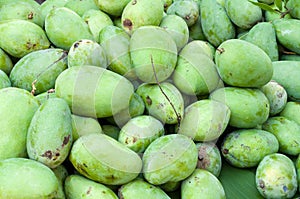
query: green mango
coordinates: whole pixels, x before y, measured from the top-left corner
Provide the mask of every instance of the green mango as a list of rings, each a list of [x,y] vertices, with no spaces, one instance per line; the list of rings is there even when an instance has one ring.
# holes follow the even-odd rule
[[[233,87],[227,87],[223,88],[220,88],[213,92],[209,97],[210,99],[218,101],[223,103],[227,105],[231,112],[230,120],[229,121],[229,125],[234,127],[241,128],[254,128],[264,123],[268,119],[270,106],[267,97],[263,93],[263,92],[258,89],[243,88]]]
[[[300,79],[298,78],[300,74],[300,62],[298,61],[276,61],[278,62],[273,62],[273,70],[274,70],[272,78],[274,80],[284,87],[288,95],[289,100],[296,101],[300,101]]]
[[[71,10],[67,8],[63,7],[58,7],[51,10],[45,19],[45,30],[47,35],[49,39],[56,47],[64,49],[69,50],[73,43],[81,39],[87,39],[94,40],[93,36],[89,29],[88,25],[78,14]]]
[[[63,163],[69,154],[71,147],[73,139],[72,134],[72,124],[71,113],[67,103],[63,99],[57,98],[52,98],[43,103],[36,112],[33,117],[29,126],[27,136],[27,150],[28,156],[32,159],[39,161],[51,168],[54,168]]]
[[[31,52],[39,50],[46,49],[51,45],[43,29],[39,26],[34,23],[25,20],[15,19],[13,20],[4,21],[0,23],[0,47],[8,54],[14,57],[20,58],[30,53]]]
[[[156,139],[161,136],[164,135],[164,129],[163,125],[160,121],[149,115],[142,115],[133,118],[126,123],[121,129],[119,134],[118,141],[137,153],[141,153],[145,151],[148,146]]]
[[[219,83],[221,81],[215,64],[212,59],[211,54],[211,49],[207,45],[203,47],[203,41],[195,40],[190,42],[183,48],[179,54],[177,63],[172,78],[175,86],[183,93],[190,95],[206,95],[215,90]]]
[[[85,39],[83,39],[73,43],[68,53],[68,67],[78,66],[87,65],[97,66],[105,68],[107,67],[107,60],[105,51],[102,47],[101,45],[94,41]]]
[[[72,114],[72,125],[73,131],[72,133],[73,141],[75,141],[80,137],[84,135],[95,133],[103,133],[102,130],[101,126],[97,120],[93,118],[88,117],[84,117]]]
[[[96,4],[99,8],[101,10],[109,14],[110,15],[117,16],[121,16],[122,12],[125,7],[130,1],[131,0],[94,0]]]
[[[179,119],[183,116],[184,108],[184,104],[182,96],[178,89],[172,84],[168,82],[164,82],[159,85],[155,84],[149,84],[145,83],[139,86],[135,93],[141,96],[144,102],[146,110],[150,115],[158,119],[163,123],[170,124],[177,124]],[[160,89],[160,88],[164,91],[164,95]],[[169,103],[172,102],[173,106]]]
[[[46,17],[51,10],[58,7],[64,7],[64,5],[70,0],[47,0],[43,2],[40,6],[41,14],[42,14],[43,24],[44,22]]]
[[[14,66],[10,57],[0,48],[0,70],[1,70],[7,74],[8,75],[9,75],[13,67]]]
[[[51,170],[54,172],[54,173],[58,181],[58,189],[56,199],[65,199],[66,197],[64,191],[64,182],[68,175],[68,172],[65,166],[63,165],[59,165],[59,166]]]
[[[193,25],[189,27],[189,39],[192,40],[207,40],[203,32],[203,30],[201,22],[201,16],[200,14],[197,20],[194,25]]]
[[[139,178],[139,179],[134,180],[124,185],[122,185],[118,192],[119,197],[123,199],[141,198],[154,199],[171,199],[165,192],[158,187],[146,182],[143,180]]]
[[[187,25],[185,21],[180,17],[172,14],[173,15],[167,15],[164,17],[163,18],[159,26],[163,28],[168,31],[175,42],[177,47],[178,52],[188,43],[189,35],[189,30]]]
[[[255,178],[256,182],[256,186],[261,195],[265,198],[293,198],[297,190],[297,177],[296,170],[294,164],[291,159],[284,155],[279,153],[276,153],[265,156],[259,164],[256,170]]]
[[[39,106],[38,100],[35,99],[28,91],[21,89],[13,87],[6,88],[0,89],[0,124],[1,128],[0,133],[0,160],[9,158],[18,157],[27,157],[26,146],[26,141],[28,128],[30,124],[32,118]]]
[[[47,91],[39,94],[35,96],[35,97],[39,102],[40,105],[44,103],[46,101],[51,98],[56,98],[55,90],[53,89],[51,89]]]
[[[40,50],[28,54],[21,58],[14,66],[11,72],[9,77],[11,81],[12,86],[22,88],[28,91],[32,91],[33,94],[39,94],[47,91],[50,89],[54,88],[55,83],[56,79],[62,71],[64,71],[67,67],[67,53],[61,49],[49,48],[50,49]]]
[[[173,0],[162,0],[164,7],[164,11],[166,12],[168,8],[173,2]]]
[[[273,24],[276,31],[276,35],[279,42],[281,44],[286,48],[293,51],[298,54],[300,54],[300,37],[298,33],[299,33],[300,29],[300,21],[297,19],[279,19],[273,21]]]
[[[113,125],[105,124],[107,125],[102,125],[102,132],[108,136],[114,138],[112,139],[118,140],[120,129],[119,127]]]
[[[150,183],[154,185],[159,185],[164,184],[168,182],[177,182],[183,180],[192,174],[196,167],[197,163],[198,156],[198,152],[195,144],[192,140],[187,137],[183,135],[177,134],[170,134],[158,138],[150,144],[143,154],[143,175],[146,180]]]
[[[70,9],[77,13],[80,16],[82,16],[86,11],[91,10],[99,10],[98,6],[96,5],[94,0],[68,0],[66,4],[63,6]]]
[[[98,198],[105,199],[118,199],[117,195],[110,189],[104,185],[101,184],[88,179],[84,177],[79,175],[73,174],[74,175],[70,175],[66,178],[64,186],[65,192],[67,198],[78,199],[86,198],[87,199],[100,199]]]
[[[138,78],[144,82],[149,83],[156,83],[155,73],[157,78],[157,81],[161,82],[165,80],[170,77],[174,70],[177,60],[177,47],[175,42],[167,31],[160,27],[152,26],[145,26],[136,30],[131,37],[130,44],[130,53],[132,64]]]
[[[131,34],[140,27],[143,26],[151,26],[149,25],[157,26],[159,25],[163,17],[164,8],[161,0],[131,0],[125,7],[122,13],[121,19],[122,23],[123,29],[130,34]]]
[[[292,17],[296,19],[300,19],[300,2],[296,0],[289,0],[286,4],[286,8],[290,10],[289,13]]]
[[[262,159],[267,155],[278,152],[279,148],[279,143],[277,139],[273,134],[269,132],[264,130],[254,129],[242,129],[236,130],[231,132],[227,134],[222,143],[221,150],[222,154],[226,161],[227,161],[232,165],[236,167],[243,168],[248,168],[252,167],[257,166]]]
[[[278,61],[279,57],[278,49],[275,30],[272,24],[267,22],[262,22],[253,26],[247,34],[243,39],[247,41],[256,45],[265,51],[272,61]]]
[[[239,27],[246,29],[248,29],[255,25],[258,22],[262,20],[262,12],[261,8],[253,4],[247,0],[225,0],[225,8],[228,15],[232,22]],[[252,1],[257,2],[257,0]]]
[[[137,153],[134,152],[125,146],[114,139],[106,135],[102,134],[94,134],[96,133],[82,136],[75,141],[72,148],[69,158],[75,169],[82,175],[94,181],[102,183],[108,185],[119,185],[127,183],[136,178],[139,174],[142,168],[142,161]]]
[[[290,155],[298,155],[300,152],[300,126],[298,123],[283,116],[273,116],[275,117],[271,117],[262,125],[262,129],[270,132],[275,135],[279,143],[279,152]]]
[[[200,9],[201,17],[201,23],[203,32],[206,38],[212,45],[216,47],[218,46],[223,42],[229,39],[233,39],[235,36],[235,28],[231,21],[226,13],[225,8],[220,5],[216,0],[202,0],[201,3]]]
[[[122,29],[122,26],[121,17],[115,17],[113,20],[113,25],[117,27]]]
[[[101,45],[104,49],[106,53],[108,62],[108,69],[109,69],[117,73],[130,79],[135,79],[135,76],[131,62],[130,53],[129,55],[130,36],[122,29],[118,27],[109,25],[105,27],[100,31],[99,36],[99,41]]]
[[[212,142],[200,142],[195,144],[198,150],[198,157],[197,168],[200,169],[204,169],[210,172],[217,177],[218,177],[221,171],[222,165],[222,160],[221,156],[220,151],[217,146]]]
[[[225,199],[226,197],[224,189],[220,181],[213,174],[206,170],[200,169],[196,169],[191,176],[190,176],[182,182],[181,189],[181,199],[198,199],[199,197],[200,196],[207,199]]]
[[[181,185],[181,181],[173,182],[169,182],[171,181],[167,182],[166,183],[159,186],[160,188],[166,192],[175,192]]]
[[[27,20],[36,24],[40,26],[41,27],[43,27],[44,22],[42,16],[40,5],[35,2],[36,1],[31,1],[31,4],[29,1],[19,2],[17,3],[13,1],[10,2],[5,4],[0,7],[0,21],[15,19]]]
[[[91,9],[84,12],[84,14],[82,16],[83,20],[88,24],[90,30],[94,37],[94,40],[99,43],[99,34],[101,30],[107,26],[112,25],[113,25],[113,22],[111,18],[105,13],[100,10]]]
[[[12,86],[11,85],[10,79],[8,78],[7,74],[0,69],[0,89],[8,87]]]
[[[100,118],[109,117],[124,109],[128,108],[131,97],[134,91],[133,86],[127,79],[111,71],[98,67],[85,65],[87,66],[80,66],[68,68],[60,74],[56,80],[55,87],[56,95],[61,98],[65,99],[69,105],[73,114],[89,117]]]
[[[272,62],[270,58],[262,49],[255,45],[249,42],[237,39],[231,39],[222,43],[218,48],[215,54],[215,60],[218,71],[222,80],[227,84],[232,86],[241,87],[260,87],[264,85],[270,81],[273,75],[273,71]]]
[[[277,19],[279,19],[283,18],[288,19],[292,18],[291,16],[287,10],[285,5],[285,1],[282,1],[282,8],[281,10],[277,8],[278,7],[274,4],[271,4],[270,6],[273,10],[277,9],[281,12],[275,12],[266,10],[264,13],[266,23],[267,22],[271,22]],[[281,15],[281,13],[286,13],[283,15]]]
[[[300,61],[300,55],[294,54],[290,55],[284,54],[280,56],[280,61]]]
[[[227,126],[229,122],[231,112],[228,106],[220,102],[208,99],[204,99],[193,103],[185,108],[184,116],[178,128],[178,133],[185,135],[196,141],[211,141],[215,140],[221,136]]]
[[[51,169],[41,163],[33,160],[22,158],[11,158],[0,161],[0,198],[13,199],[52,199],[57,197],[58,186],[58,181],[55,175]]]
[[[284,108],[280,113],[280,116],[282,116],[286,118],[294,121],[300,125],[300,103],[298,102],[288,101],[290,102],[287,102]]]
[[[260,88],[260,89],[265,95],[268,99],[270,104],[270,115],[273,116],[279,113],[285,108],[287,101],[287,93],[283,87],[275,81],[273,80],[270,81],[270,82]]]

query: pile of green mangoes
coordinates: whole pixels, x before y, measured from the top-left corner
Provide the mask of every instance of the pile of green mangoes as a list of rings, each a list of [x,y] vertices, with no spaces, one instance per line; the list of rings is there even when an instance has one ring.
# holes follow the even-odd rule
[[[300,6],[300,0],[116,0],[47,0],[40,4],[33,0],[0,0],[0,199],[77,199],[81,198],[114,199],[158,199],[179,198],[183,199],[293,198],[300,196]]]

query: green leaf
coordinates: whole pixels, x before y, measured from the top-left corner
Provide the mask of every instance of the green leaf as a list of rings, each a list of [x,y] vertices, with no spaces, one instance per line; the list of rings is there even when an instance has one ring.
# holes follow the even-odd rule
[[[248,1],[264,10],[272,12],[276,12],[275,9],[273,9],[270,5],[262,3],[256,2],[249,0]]]
[[[282,4],[283,4],[282,0],[275,0],[274,3],[276,7],[280,10],[282,10]]]
[[[223,161],[222,169],[219,177],[218,177],[222,184],[225,191],[226,197],[226,198],[230,199],[247,198],[263,199],[263,198],[258,191],[256,187],[255,178],[255,169],[242,169],[236,168]]]

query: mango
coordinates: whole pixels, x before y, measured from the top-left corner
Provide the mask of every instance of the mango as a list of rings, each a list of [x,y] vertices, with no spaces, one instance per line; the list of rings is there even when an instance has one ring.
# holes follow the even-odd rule
[[[63,165],[59,165],[59,166],[51,170],[54,172],[54,173],[58,181],[58,186],[57,197],[55,198],[60,199],[65,199],[66,197],[64,191],[64,182],[68,175],[68,172],[65,166]]]
[[[279,153],[276,153],[265,156],[259,164],[256,170],[255,178],[256,180],[256,186],[261,195],[265,198],[292,198],[295,194],[297,190],[297,176],[295,167],[291,159],[284,155]]]
[[[61,48],[65,50],[69,50],[73,43],[81,39],[88,39],[93,40],[94,38],[90,31],[88,26],[82,18],[78,14],[71,10],[67,8],[63,7],[58,7],[51,10],[45,19],[45,30],[48,38],[56,47]]]
[[[160,87],[156,84],[148,84],[146,83],[142,84],[137,88],[136,93],[141,96],[145,104],[146,111],[152,116],[158,119],[163,123],[170,124],[174,124],[178,123],[178,120],[183,116],[184,110],[184,104],[182,96],[178,89],[172,84],[168,82],[164,82],[160,84]],[[163,90],[164,94],[162,92],[159,87]],[[169,103],[172,102],[173,106]]]
[[[125,7],[130,1],[131,0],[94,0],[96,4],[99,8],[101,10],[111,15],[116,16],[121,16],[122,12]]]
[[[89,117],[100,118],[109,117],[122,110],[128,108],[130,99],[133,93],[133,85],[125,78],[111,71],[99,67],[86,65],[88,66],[81,66],[68,68],[60,74],[56,80],[55,87],[56,95],[61,98],[65,99],[70,107],[73,114]]]
[[[283,61],[300,61],[300,55],[295,54],[293,55],[294,54],[290,55],[286,55],[284,54],[280,56],[280,60]]]
[[[38,101],[40,105],[46,101],[51,98],[55,98],[56,97],[55,90],[53,89],[51,89],[47,91],[39,94],[34,97],[38,100]]]
[[[12,86],[11,85],[10,79],[8,77],[6,73],[1,70],[0,71],[0,89],[8,87]]]
[[[28,91],[21,89],[13,87],[6,88],[0,89],[0,124],[1,128],[0,133],[1,137],[0,142],[0,160],[9,158],[18,157],[27,157],[26,146],[26,141],[28,128],[30,124],[32,118],[39,106],[38,100],[35,99]]]
[[[132,181],[124,185],[122,185],[118,192],[119,197],[123,199],[141,198],[154,199],[158,199],[156,198],[163,199],[170,199],[170,197],[162,190],[158,187],[146,182],[140,178],[137,179]]]
[[[207,40],[203,32],[203,30],[201,22],[201,16],[200,14],[197,20],[194,25],[190,26],[189,29],[189,39],[194,40]]]
[[[181,189],[181,198],[184,199],[196,199],[200,196],[207,199],[224,199],[226,198],[224,189],[220,181],[213,174],[206,170],[200,169],[196,169],[192,174],[191,176],[190,176],[182,182]]]
[[[222,43],[218,48],[215,54],[215,60],[218,71],[222,80],[227,84],[232,86],[243,87],[260,87],[264,85],[270,81],[273,75],[273,71],[272,62],[270,58],[262,49],[255,45],[249,42],[241,40],[235,39],[231,39]],[[239,60],[238,62],[235,60]]]
[[[281,12],[282,13],[276,12],[267,11],[267,9],[264,14],[265,16],[265,21],[267,22],[271,22],[277,19],[279,19],[283,18],[288,19],[292,18],[288,11],[287,10],[285,4],[284,0],[282,3],[282,8],[280,9],[277,8],[275,4],[271,4],[270,7],[273,9],[277,9],[281,11]],[[282,15],[280,14],[283,13],[284,13],[286,14]]]
[[[8,75],[9,75],[13,67],[14,66],[10,57],[0,48],[0,70],[1,70],[7,74]]]
[[[216,47],[218,46],[223,42],[229,39],[233,39],[235,36],[235,30],[234,26],[226,13],[225,8],[220,5],[216,0],[202,0],[201,3],[200,9],[201,17],[201,24],[203,32],[206,38],[212,45]]]
[[[223,103],[228,106],[231,112],[230,120],[229,121],[229,125],[234,127],[241,128],[254,128],[264,123],[268,119],[270,107],[269,102],[266,96],[258,89],[243,88],[231,87],[226,87],[224,88],[220,88],[213,92],[209,97],[210,99],[218,101]]]
[[[69,175],[66,179],[64,185],[65,193],[67,198],[78,199],[84,198],[89,199],[95,199],[99,198],[104,199],[118,199],[118,198],[114,192],[110,189],[104,185],[93,181],[86,178],[82,176],[75,174],[71,175]]]
[[[125,7],[123,11],[121,16],[122,26],[124,30],[130,34],[131,34],[137,29],[142,26],[158,26],[160,23],[163,17],[164,8],[161,0],[154,0],[150,1],[146,0],[131,0]]]
[[[14,66],[9,76],[12,83],[12,86],[22,88],[28,91],[32,91],[33,94],[39,94],[47,91],[50,89],[54,88],[55,83],[56,79],[62,71],[64,71],[67,67],[67,56],[66,52],[61,49],[53,48],[48,49],[40,50],[31,53],[21,58]]]
[[[286,91],[288,96],[288,100],[296,101],[300,101],[300,80],[298,77],[300,74],[300,62],[298,61],[278,61],[272,63],[273,67],[273,74],[272,79],[279,83],[279,84],[283,86]]]
[[[100,44],[91,40],[83,39],[84,40],[80,40],[73,43],[68,53],[68,67],[78,66],[87,65],[97,66],[105,68],[107,67],[107,60],[105,51]]]
[[[108,136],[114,138],[112,139],[118,140],[120,129],[119,127],[113,125],[107,124],[103,125],[102,126],[102,132]]]
[[[225,8],[228,15],[232,22],[239,27],[246,29],[248,29],[258,22],[261,21],[262,17],[262,12],[261,8],[253,4],[247,0],[225,0]],[[257,2],[257,0],[252,1]],[[243,10],[243,12],[240,11]]]
[[[290,155],[298,155],[300,152],[300,125],[298,124],[294,121],[284,117],[285,116],[273,116],[275,117],[271,117],[262,125],[262,129],[270,132],[275,135],[279,143],[279,151],[282,153]]]
[[[296,19],[300,19],[300,2],[296,0],[289,0],[286,4],[286,8],[290,10],[289,14],[294,18]]]
[[[277,138],[271,133],[267,131],[256,129],[242,129],[236,130],[231,132],[227,134],[222,143],[221,150],[222,154],[226,161],[227,161],[232,165],[236,167],[243,168],[247,168],[257,166],[262,159],[267,155],[278,152],[279,148],[279,144]]]
[[[276,31],[276,35],[279,42],[282,45],[286,48],[298,54],[300,54],[300,38],[298,32],[299,34],[300,28],[300,21],[297,19],[279,19],[273,21],[273,24]]]
[[[279,115],[284,117],[286,118],[294,121],[300,125],[300,103],[298,102],[288,101],[290,102],[287,102],[283,110],[281,111]]]
[[[0,22],[0,47],[8,54],[14,57],[20,58],[30,53],[31,52],[39,50],[46,49],[51,45],[43,29],[39,26],[34,23],[24,20],[16,19],[11,20]]]
[[[159,185],[164,184],[168,182],[175,182],[183,180],[193,173],[196,167],[198,156],[197,148],[194,142],[186,136],[178,134],[170,134],[158,138],[150,144],[143,154],[143,175],[146,180],[150,183],[154,185]]]
[[[173,192],[177,190],[178,190],[178,189],[181,185],[181,181],[173,182],[169,182],[171,181],[167,182],[166,183],[159,186],[160,188],[166,192]]]
[[[142,161],[136,153],[117,141],[110,137],[106,135],[102,134],[88,134],[90,135],[85,135],[77,139],[73,144],[69,158],[75,169],[82,175],[92,180],[108,185],[119,185],[127,183],[132,180],[136,178],[139,174],[142,168]]]
[[[19,199],[49,199],[56,198],[58,189],[58,181],[55,175],[51,169],[41,163],[33,160],[22,158],[11,158],[0,161],[0,198]]]
[[[58,7],[64,7],[64,5],[70,0],[46,0],[48,1],[44,1],[40,6],[41,14],[42,14],[43,24],[44,22],[46,17],[51,10]]]
[[[74,11],[75,12],[80,16],[82,16],[86,11],[91,10],[99,10],[98,6],[96,5],[94,0],[68,0],[66,4],[63,6],[69,9]]]
[[[196,141],[212,141],[220,137],[224,131],[227,126],[229,122],[231,112],[228,106],[220,102],[208,99],[204,99],[193,103],[185,108],[184,116],[178,128],[178,133],[185,135]]]

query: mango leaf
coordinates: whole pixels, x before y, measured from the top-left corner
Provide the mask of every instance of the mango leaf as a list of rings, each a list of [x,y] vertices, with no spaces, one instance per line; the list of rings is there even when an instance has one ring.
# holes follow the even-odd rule
[[[263,198],[258,191],[256,187],[255,178],[255,169],[242,169],[236,168],[228,164],[227,162],[223,161],[222,164],[222,169],[219,177],[218,177],[223,186],[224,190],[225,190],[226,198],[229,199],[248,198],[263,199]]]
[[[282,10],[282,2],[283,4],[282,0],[275,0],[274,3],[276,7],[280,10]]]
[[[263,3],[256,2],[249,0],[248,1],[264,10],[272,12],[276,12],[275,9],[273,9],[270,5]]]

